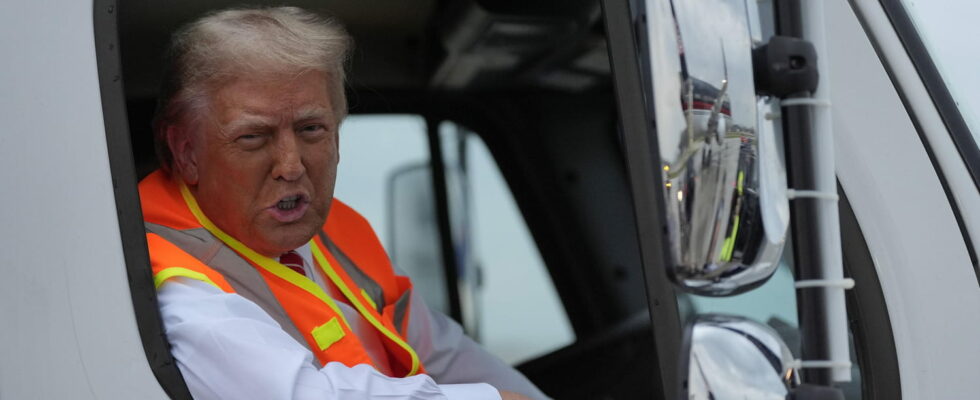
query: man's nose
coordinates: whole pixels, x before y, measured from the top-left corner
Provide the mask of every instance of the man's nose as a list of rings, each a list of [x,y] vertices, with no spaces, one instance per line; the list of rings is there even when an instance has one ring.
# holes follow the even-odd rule
[[[276,135],[277,139],[275,149],[275,163],[273,167],[273,177],[278,180],[293,181],[298,180],[305,172],[305,167],[303,164],[301,148],[302,145],[294,133],[290,131],[284,131]]]

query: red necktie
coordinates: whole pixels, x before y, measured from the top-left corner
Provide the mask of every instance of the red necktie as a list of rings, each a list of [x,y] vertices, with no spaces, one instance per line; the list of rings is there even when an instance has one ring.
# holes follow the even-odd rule
[[[306,277],[304,264],[305,266],[304,260],[300,254],[292,250],[282,254],[279,259],[279,262],[298,273]]]

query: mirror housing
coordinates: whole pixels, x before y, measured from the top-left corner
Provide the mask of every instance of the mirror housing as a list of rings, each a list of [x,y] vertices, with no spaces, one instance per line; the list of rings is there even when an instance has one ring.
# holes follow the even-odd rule
[[[443,266],[439,229],[436,221],[435,196],[432,189],[432,173],[428,163],[407,165],[392,172],[388,179],[387,197],[390,234],[388,240],[390,257],[395,264],[412,278],[414,288],[423,298],[429,307],[448,315],[450,311],[450,299],[448,293],[448,282]]]
[[[797,371],[792,366],[794,358],[787,345],[773,329],[757,322],[740,317],[711,314],[699,316],[685,331],[679,373],[680,381],[680,398],[695,400],[757,399],[762,400],[785,400],[799,382]]]
[[[480,296],[480,267],[472,252],[471,234],[466,203],[466,173],[459,164],[446,165],[445,174],[453,253],[458,264],[447,265],[444,261],[441,235],[438,224],[436,195],[433,189],[433,173],[430,163],[407,164],[389,174],[386,192],[390,233],[388,238],[389,254],[394,264],[412,278],[414,289],[422,296],[429,308],[437,310],[455,319],[453,312],[454,308],[459,310],[458,321],[470,337],[479,339],[479,326],[482,311]],[[459,293],[457,298],[451,294],[454,289]],[[451,274],[448,268],[456,268],[455,274]]]
[[[772,122],[763,117],[771,100],[756,97],[752,56],[753,39],[750,32],[747,3],[740,0],[647,2],[647,13],[653,100],[664,200],[669,277],[683,290],[701,295],[724,296],[741,293],[763,284],[776,270],[788,227],[789,213],[784,166],[777,146]]]

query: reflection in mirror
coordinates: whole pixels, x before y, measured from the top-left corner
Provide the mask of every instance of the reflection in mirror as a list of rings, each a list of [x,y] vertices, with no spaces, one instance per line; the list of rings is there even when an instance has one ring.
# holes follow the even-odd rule
[[[757,98],[754,87],[751,51],[753,43],[748,16],[758,11],[743,0],[679,1],[651,1],[647,5],[654,103],[663,182],[670,262],[668,269],[676,284],[687,291],[703,295],[720,296],[736,294],[761,285],[775,271],[784,241],[789,216],[785,184],[785,173],[776,145],[772,122],[763,117],[770,106],[769,100]]]
[[[789,349],[776,332],[767,326],[744,318],[720,315],[705,315],[698,317],[686,332],[685,341],[687,352],[682,352],[681,379],[681,398],[695,400],[758,399],[784,400],[791,389],[799,384],[798,374],[791,366],[794,359]]]

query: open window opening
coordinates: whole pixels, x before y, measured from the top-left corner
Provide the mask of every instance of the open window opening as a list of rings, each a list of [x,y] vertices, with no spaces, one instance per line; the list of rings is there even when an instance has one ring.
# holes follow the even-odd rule
[[[594,274],[601,281],[627,282],[638,272],[622,273],[627,266],[592,262],[591,244],[578,243],[582,232],[568,233],[542,246],[538,243],[545,232],[571,228],[573,223],[555,224],[557,214],[567,221],[569,212],[594,213],[581,219],[597,221],[602,213],[583,204],[526,206],[529,195],[521,192],[515,200],[510,190],[555,183],[529,180],[514,185],[515,170],[531,165],[544,166],[536,178],[565,174],[574,182],[577,172],[550,165],[540,160],[504,158],[508,165],[499,165],[505,132],[471,132],[455,121],[414,115],[422,155],[381,174],[380,217],[369,217],[379,230],[394,259],[409,260],[425,245],[407,243],[422,225],[403,222],[420,209],[395,212],[408,201],[390,201],[418,195],[421,203],[441,196],[407,192],[422,187],[412,180],[433,179],[431,153],[439,147],[445,220],[432,223],[440,242],[437,256],[432,285],[445,290],[426,290],[433,304],[458,318],[470,332],[508,362],[519,363],[533,359],[537,366],[556,363],[540,356],[564,350],[574,358],[578,338],[602,336],[598,315],[613,320],[640,310],[622,304],[642,304],[642,290],[622,291],[623,297],[590,303],[613,288],[585,294],[578,288],[599,285],[587,278]],[[557,98],[591,99],[598,92],[600,101],[571,101],[583,114],[604,116],[589,127],[588,135],[612,138],[609,68],[597,1],[582,1],[531,7],[500,7],[473,1],[429,2],[407,5],[385,3],[385,13],[370,14],[371,4],[308,4],[299,0],[296,5],[332,13],[345,22],[358,43],[352,66],[350,102],[352,114],[377,112],[386,108],[394,112],[419,112],[418,102],[440,97],[437,93],[476,93],[469,101],[487,96],[487,103],[506,104],[520,98],[549,113],[535,124],[546,125],[570,111],[547,106]],[[147,355],[162,386],[172,398],[189,398],[162,332],[151,275],[135,183],[158,168],[149,122],[157,105],[162,52],[171,32],[183,23],[210,10],[233,5],[223,1],[164,6],[136,1],[95,1],[96,26],[110,46],[101,49],[100,62],[113,165],[133,297]],[[444,24],[475,12],[482,24],[491,27],[475,45],[453,41],[474,34],[473,27]],[[588,257],[577,261],[570,278],[555,261],[577,257],[561,251],[578,245]],[[447,235],[459,285],[447,284],[445,245]],[[356,196],[346,183],[361,179],[342,176],[338,196]],[[433,106],[441,116],[456,105],[450,96]],[[460,119],[486,120],[486,106],[480,106]],[[370,117],[353,115],[343,129],[352,129]],[[489,56],[509,59],[515,64],[483,63]],[[559,139],[562,127],[550,127],[549,140]],[[596,264],[606,270],[584,271],[578,267]],[[343,162],[354,164],[354,153],[344,153]],[[423,268],[417,268],[418,282],[427,282]],[[366,204],[357,206],[368,215],[375,206]],[[612,153],[603,162],[617,162],[620,155]],[[542,208],[563,210],[544,217]],[[559,374],[539,378],[560,383]],[[521,129],[525,133],[538,128],[530,123]],[[627,187],[616,187],[617,196],[628,191]],[[543,294],[543,298],[529,299],[525,294]],[[498,125],[513,126],[521,123],[502,121]],[[451,26],[445,33],[432,26]],[[376,143],[369,153],[379,154]],[[485,143],[483,135],[495,136]],[[407,270],[414,264],[404,260]]]

